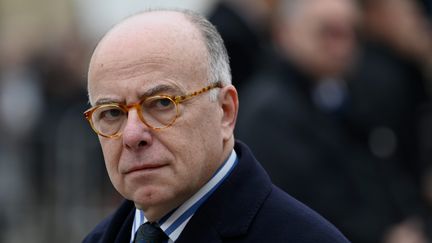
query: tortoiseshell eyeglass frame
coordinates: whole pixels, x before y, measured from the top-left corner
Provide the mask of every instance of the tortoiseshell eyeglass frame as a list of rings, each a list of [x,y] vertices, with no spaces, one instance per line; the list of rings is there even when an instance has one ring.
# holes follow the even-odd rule
[[[146,97],[135,103],[127,105],[115,103],[106,104],[98,105],[88,109],[84,112],[84,116],[90,124],[95,133],[103,137],[110,138],[114,138],[121,137],[122,133],[121,129],[115,133],[110,135],[104,134],[99,131],[98,130],[93,123],[92,118],[93,113],[98,109],[108,107],[118,108],[128,113],[130,109],[134,108],[138,110],[139,117],[142,122],[149,127],[154,130],[159,130],[167,128],[172,126],[175,122],[179,116],[178,105],[183,102],[213,89],[216,88],[222,88],[223,86],[221,82],[215,82],[197,91],[184,95],[173,96],[167,95],[159,95],[148,97]],[[149,125],[143,117],[142,106],[141,104],[148,99],[153,99],[156,98],[166,98],[170,100],[175,104],[176,114],[172,121],[168,124],[160,127],[156,127]]]

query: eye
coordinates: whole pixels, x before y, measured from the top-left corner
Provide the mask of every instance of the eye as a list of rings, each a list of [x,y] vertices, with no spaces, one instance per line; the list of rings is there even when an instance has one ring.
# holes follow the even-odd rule
[[[98,110],[96,114],[97,114],[97,118],[98,120],[109,121],[115,121],[121,118],[125,115],[125,112],[119,108],[117,107],[103,107]]]
[[[150,97],[143,102],[143,109],[151,111],[164,111],[174,109],[175,105],[175,103],[170,99],[166,97]]]
[[[166,98],[161,98],[163,99],[159,99],[156,104],[157,106],[164,107],[169,107],[171,104],[172,106],[172,104],[171,100]]]

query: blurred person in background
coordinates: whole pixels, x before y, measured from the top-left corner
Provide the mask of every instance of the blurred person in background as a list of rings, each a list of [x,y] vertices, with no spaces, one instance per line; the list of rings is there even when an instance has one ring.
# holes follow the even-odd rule
[[[93,53],[89,67],[88,84],[89,99],[92,106],[84,114],[99,138],[105,160],[105,165],[113,185],[126,200],[119,207],[115,212],[104,220],[85,238],[83,242],[119,242],[276,242],[309,243],[322,242],[335,243],[348,241],[329,223],[273,185],[246,145],[234,139],[233,133],[238,111],[237,91],[232,84],[228,56],[222,40],[214,26],[201,16],[190,11],[172,10],[154,10],[141,13],[128,18],[111,29],[101,40]],[[155,241],[148,239],[152,231]]]
[[[396,243],[395,238],[405,240],[402,242],[426,242],[426,238],[415,222],[411,220],[411,215],[417,215],[421,209],[414,185],[396,163],[377,157],[353,134],[349,116],[352,104],[349,81],[357,52],[357,31],[361,15],[360,9],[354,0],[287,0],[281,2],[274,26],[274,42],[280,57],[278,61],[269,61],[240,94],[243,100],[239,116],[238,137],[246,141],[256,152],[257,157],[268,171],[275,183],[330,219],[354,242],[364,243],[389,242]],[[401,232],[410,232],[407,238],[393,237]]]
[[[432,78],[432,32],[430,20],[426,18],[427,11],[420,6],[429,7],[430,1],[388,0],[363,0],[364,22],[361,34],[362,44],[358,62],[353,73],[353,78],[350,83],[352,94],[353,105],[350,119],[354,125],[352,130],[361,141],[369,146],[374,155],[390,162],[397,163],[399,168],[405,172],[415,184],[415,189],[421,200],[430,209],[432,204],[432,178],[431,174],[432,150],[432,107],[430,102]],[[412,224],[410,228],[427,228],[430,235],[432,231],[430,214],[430,210],[421,216],[427,225]],[[424,5],[417,4],[422,1]],[[399,228],[399,233],[404,231]]]
[[[84,67],[86,60],[87,46],[72,29],[63,39],[44,45],[27,46],[23,44],[8,46],[3,53],[1,62],[0,91],[0,131],[4,135],[0,141],[0,204],[2,208],[0,217],[4,216],[2,223],[0,236],[8,243],[31,241],[38,242],[76,242],[81,239],[86,230],[116,199],[105,173],[101,172],[102,156],[98,144],[86,122],[81,119],[82,110],[87,108]]]
[[[422,5],[422,6],[425,10],[428,16],[430,22],[432,19],[431,20],[432,14],[432,0],[419,0],[419,1]]]
[[[209,14],[209,19],[216,27],[220,33],[223,39],[230,57],[230,63],[232,71],[233,82],[237,89],[241,90],[247,81],[251,78],[262,62],[262,58],[271,41],[270,34],[272,16],[274,15],[275,9],[279,0],[220,0]]]
[[[404,0],[363,0],[364,18],[361,34],[361,45],[359,58],[350,83],[352,102],[351,120],[354,125],[352,130],[361,140],[365,145],[370,147],[375,156],[397,162],[400,166],[415,183],[417,188],[421,188],[426,169],[430,163],[431,156],[424,157],[423,141],[425,128],[421,124],[421,120],[427,110],[427,105],[430,101],[432,76],[430,75],[432,68],[432,32],[424,11],[416,1]]]
[[[43,90],[44,104],[44,109],[36,129],[32,135],[33,146],[36,151],[33,161],[33,181],[37,194],[35,198],[40,206],[45,212],[44,218],[48,219],[44,231],[56,227],[55,231],[50,233],[50,239],[54,242],[61,242],[66,237],[72,242],[78,242],[86,232],[87,227],[95,223],[96,215],[104,214],[107,209],[118,201],[118,197],[111,188],[106,174],[100,171],[103,167],[103,158],[97,141],[85,121],[81,119],[82,110],[89,105],[85,101],[87,97],[85,82],[86,63],[89,58],[87,53],[89,48],[87,44],[72,28],[69,33],[56,43],[41,49],[32,56],[28,65],[41,82]]]
[[[11,241],[9,232],[19,225],[26,229],[30,224],[26,224],[26,215],[33,213],[33,208],[26,202],[36,203],[34,199],[36,195],[33,185],[33,159],[37,150],[32,145],[32,134],[37,128],[37,123],[41,117],[43,110],[43,103],[42,90],[39,80],[34,74],[33,70],[26,65],[29,54],[22,49],[16,48],[11,48],[7,49],[0,49],[2,53],[0,60],[0,131],[2,135],[0,142],[0,199],[2,223],[2,237],[7,242]]]

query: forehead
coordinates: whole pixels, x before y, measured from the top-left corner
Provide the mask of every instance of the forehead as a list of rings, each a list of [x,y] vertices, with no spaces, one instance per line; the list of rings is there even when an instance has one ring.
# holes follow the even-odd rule
[[[302,3],[298,3],[299,13],[295,15],[297,20],[296,23],[302,23],[306,22],[319,24],[323,20],[332,20],[330,19],[339,20],[343,20],[350,21],[354,20],[357,16],[358,9],[355,4],[352,0],[323,0],[317,1],[313,0],[309,0]]]
[[[99,44],[93,54],[89,69],[89,92],[91,96],[96,87],[100,88],[104,84],[111,84],[115,81],[120,85],[129,81],[134,83],[137,79],[155,82],[158,79],[168,79],[185,87],[194,86],[193,82],[197,81],[206,82],[208,70],[207,50],[200,33],[195,26],[188,21],[182,14],[174,12],[150,12],[133,17],[120,24],[108,33]]]

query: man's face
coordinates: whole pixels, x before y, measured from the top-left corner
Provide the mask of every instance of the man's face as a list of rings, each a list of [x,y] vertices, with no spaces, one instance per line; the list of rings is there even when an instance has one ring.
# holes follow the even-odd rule
[[[178,105],[180,116],[171,127],[156,131],[146,126],[139,118],[136,109],[129,110],[127,123],[120,138],[109,138],[99,137],[103,152],[108,173],[115,188],[126,198],[134,201],[139,208],[150,211],[153,206],[164,207],[169,210],[177,206],[198,190],[211,176],[223,160],[223,139],[220,127],[222,112],[217,101],[211,101],[208,92]],[[153,95],[181,95],[201,89],[207,85],[207,50],[197,30],[179,14],[156,12],[137,17],[119,26],[105,37],[93,55],[89,72],[89,94],[92,105],[102,102],[112,102],[130,104],[139,101],[145,93],[154,90]]]
[[[355,6],[351,0],[326,0],[316,1],[310,0],[300,4],[298,13],[293,16],[287,26],[286,43],[289,47],[289,51],[298,63],[309,72],[317,77],[324,76],[338,75],[344,71],[352,58],[355,46],[355,30],[357,19],[357,14]]]

